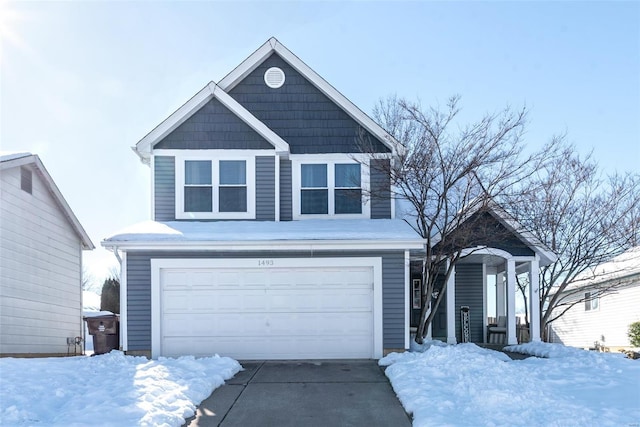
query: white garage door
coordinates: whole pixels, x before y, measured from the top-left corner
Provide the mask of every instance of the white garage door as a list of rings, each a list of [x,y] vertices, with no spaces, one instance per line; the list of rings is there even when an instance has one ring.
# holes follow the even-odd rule
[[[155,334],[160,343],[159,355],[168,356],[192,355],[203,356],[218,354],[240,359],[311,359],[334,358],[374,358],[374,265],[335,266],[336,261],[343,264],[345,260],[324,260],[324,265],[299,266],[299,264],[318,264],[319,260],[276,260],[228,260],[215,267],[159,267],[157,274],[159,282],[159,331]]]

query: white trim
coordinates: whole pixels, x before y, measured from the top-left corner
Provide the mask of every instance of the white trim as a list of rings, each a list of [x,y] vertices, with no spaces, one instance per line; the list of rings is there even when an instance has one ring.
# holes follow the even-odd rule
[[[260,150],[256,149],[250,149],[246,150],[240,149],[213,149],[201,150],[179,149],[154,149],[154,155],[163,156],[179,157],[184,156],[199,159],[209,159],[223,157],[227,159],[234,157],[261,157],[276,156],[276,151],[269,149]]]
[[[446,290],[447,318],[447,344],[457,344],[457,340],[455,330],[456,309],[455,298],[455,273],[456,275],[455,265],[451,267],[452,269],[451,274],[448,280]],[[447,268],[448,266],[448,260],[447,262]]]
[[[155,156],[151,156],[150,161],[150,166],[151,174],[150,185],[151,207],[150,205],[151,214],[150,219],[155,220],[156,219],[155,212],[155,206],[156,202],[155,195]],[[174,171],[175,169],[175,163],[174,164]],[[175,158],[174,161],[175,162]]]
[[[123,252],[121,256],[120,285],[120,333],[121,347],[124,352],[128,351],[128,319],[127,312],[128,314],[127,295],[127,252]]]
[[[323,241],[315,240],[302,240],[298,241],[286,240],[269,240],[267,241],[147,241],[102,241],[102,247],[117,247],[130,250],[169,250],[180,251],[203,250],[251,251],[270,250],[278,250],[282,251],[291,250],[311,251],[346,250],[418,250],[424,248],[424,243],[420,240],[391,240],[387,241],[373,240],[327,240]]]
[[[516,280],[515,259],[507,259],[507,315],[507,345],[516,345],[517,343],[516,325],[515,292]]]
[[[529,290],[530,314],[530,339],[532,342],[541,341],[540,325],[539,282],[539,263],[538,259],[530,261],[530,286]]]
[[[341,108],[353,119],[374,135],[395,154],[398,150],[399,144],[395,139],[354,104],[350,101],[276,39],[272,37],[226,76],[217,84],[223,91],[229,91],[263,62],[273,52],[277,53],[280,57],[314,85],[319,90]]]
[[[405,294],[404,327],[405,333],[404,346],[405,350],[410,348],[410,313],[412,309],[412,305],[410,300],[413,290],[410,272],[410,251],[406,250],[404,253],[404,270],[406,289]]]
[[[321,219],[370,219],[371,215],[371,203],[366,202],[366,194],[368,194],[370,189],[370,168],[369,164],[362,160],[362,155],[350,154],[318,154],[314,155],[291,155],[292,191],[292,220]],[[328,214],[301,214],[301,164],[327,164]],[[335,164],[359,164],[361,173],[362,213],[358,214],[335,214]]]
[[[274,146],[275,150],[280,153],[289,153],[289,146],[285,141],[260,121],[216,84],[212,82],[210,82],[177,110],[157,126],[137,143],[134,149],[144,163],[149,163],[154,145],[165,137],[188,119],[213,98],[217,99],[228,109]]]
[[[482,343],[486,342],[487,336],[487,308],[488,310],[487,303],[487,266],[483,261],[482,266],[483,270],[482,274],[483,280],[483,312],[482,316],[483,320],[482,324],[483,326],[483,336]]]
[[[378,359],[383,357],[383,324],[382,311],[383,307],[382,294],[382,257],[357,257],[355,258],[272,258],[273,264],[268,266],[260,267],[265,269],[283,267],[318,267],[322,266],[341,267],[373,267],[373,328],[374,332],[372,350],[373,358]],[[164,268],[239,268],[256,267],[260,261],[265,260],[260,258],[230,259],[163,259],[151,258],[151,344],[152,358],[156,359],[162,354],[161,341],[161,303],[160,270]]]
[[[232,150],[212,153],[207,150],[202,150],[205,151],[196,155],[187,154],[175,157],[175,219],[255,219],[256,215],[256,188],[255,161],[256,157],[250,153],[241,153],[237,150]],[[184,168],[185,162],[191,160],[206,160],[212,162],[212,212],[184,212],[184,199],[185,177]],[[237,160],[246,162],[247,212],[219,212],[219,162],[227,160]]]

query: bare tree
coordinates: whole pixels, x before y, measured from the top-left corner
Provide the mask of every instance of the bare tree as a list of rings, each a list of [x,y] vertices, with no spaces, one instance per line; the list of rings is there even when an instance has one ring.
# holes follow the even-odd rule
[[[521,192],[519,199],[511,199],[505,204],[516,218],[554,252],[558,255],[558,261],[541,268],[539,300],[541,317],[540,327],[546,340],[546,326],[563,315],[572,307],[585,301],[585,291],[570,285],[579,275],[583,276],[596,266],[637,244],[640,206],[640,178],[638,174],[616,174],[604,177],[598,170],[598,166],[590,154],[581,158],[572,145],[566,143],[564,135],[555,138],[554,145],[559,148],[551,160],[541,167],[526,185],[532,187],[536,191]],[[615,291],[620,285],[620,281],[608,281],[591,290],[589,298],[599,297]]]
[[[402,201],[408,207],[399,213],[425,240],[423,268],[422,309],[415,341],[421,344],[445,294],[446,284],[458,261],[471,253],[470,248],[477,248],[486,244],[486,237],[496,231],[490,229],[494,223],[485,213],[492,200],[514,189],[538,167],[543,156],[537,154],[523,158],[523,135],[526,118],[526,110],[505,109],[499,113],[487,114],[475,123],[464,125],[458,123],[459,97],[450,98],[445,108],[423,108],[420,104],[392,97],[379,101],[373,112],[375,118],[399,143],[397,158],[390,161],[376,161],[370,163],[390,176],[393,197]],[[373,153],[372,147],[362,138],[362,151]],[[436,283],[443,281],[442,289],[435,293]],[[373,188],[371,197],[377,196]],[[377,160],[382,157],[371,154]]]

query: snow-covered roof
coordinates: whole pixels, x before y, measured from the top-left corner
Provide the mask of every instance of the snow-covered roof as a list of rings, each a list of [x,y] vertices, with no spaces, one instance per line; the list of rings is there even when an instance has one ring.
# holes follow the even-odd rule
[[[146,221],[126,228],[101,242],[106,247],[160,246],[169,244],[173,246],[186,245],[202,246],[207,245],[227,246],[231,244],[247,245],[254,243],[266,243],[276,245],[307,242],[314,243],[334,243],[338,244],[359,243],[378,244],[382,247],[387,247],[391,244],[402,244],[408,249],[420,249],[425,242],[405,221],[386,219],[375,220],[313,220],[276,222],[272,221],[225,221],[213,222],[191,221],[176,221],[166,222]]]
[[[38,156],[34,154],[26,152],[0,152],[0,170],[12,168],[27,165],[33,165],[36,171],[41,178],[44,184],[60,208],[65,217],[66,217],[81,240],[83,249],[87,250],[91,250],[95,248],[90,238],[71,209],[60,191]]]
[[[640,276],[640,246],[636,246],[604,263],[600,264],[594,268],[586,270],[580,274],[567,286],[566,290],[586,287],[617,280],[624,281],[628,280],[632,276]],[[638,282],[640,285],[640,278]]]

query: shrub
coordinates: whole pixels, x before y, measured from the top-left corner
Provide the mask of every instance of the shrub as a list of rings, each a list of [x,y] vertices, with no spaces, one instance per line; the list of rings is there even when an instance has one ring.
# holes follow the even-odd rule
[[[118,279],[114,278],[109,278],[105,280],[102,289],[101,300],[101,304],[100,311],[110,311],[115,314],[120,314],[120,284]]]
[[[640,320],[629,325],[628,334],[628,336],[630,340],[631,345],[634,347],[640,347]]]

